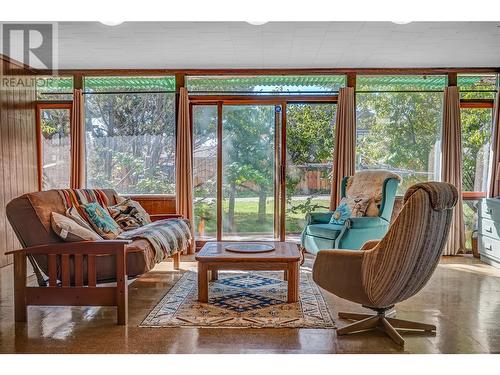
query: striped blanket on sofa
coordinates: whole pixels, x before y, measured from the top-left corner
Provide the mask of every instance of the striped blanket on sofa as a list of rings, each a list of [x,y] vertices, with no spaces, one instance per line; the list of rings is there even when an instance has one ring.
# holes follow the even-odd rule
[[[189,246],[191,242],[191,231],[189,221],[184,219],[166,219],[159,220],[135,229],[123,232],[116,239],[138,239],[142,238],[147,239],[155,250],[155,255],[156,262],[160,262],[168,257],[178,252],[181,252]]]
[[[191,230],[189,221],[184,219],[166,219],[156,221],[135,229],[122,232],[116,239],[126,239],[130,240],[139,239],[146,239],[151,245],[155,251],[155,258],[156,262],[160,262],[178,252],[181,252],[188,248],[191,242],[192,238]],[[67,209],[73,207],[77,209],[79,205],[95,202],[107,210],[108,202],[106,195],[99,189],[60,189],[59,192],[64,202]]]

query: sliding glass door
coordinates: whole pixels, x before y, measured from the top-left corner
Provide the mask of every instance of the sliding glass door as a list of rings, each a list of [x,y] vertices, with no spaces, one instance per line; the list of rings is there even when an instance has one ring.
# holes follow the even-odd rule
[[[274,206],[275,198],[276,154],[275,135],[275,114],[279,107],[272,105],[224,105],[222,116],[222,239],[233,240],[259,240],[275,238],[275,211]]]
[[[196,237],[201,240],[271,240],[279,236],[278,219],[277,179],[279,160],[279,149],[276,145],[278,139],[281,117],[281,106],[272,104],[260,105],[247,104],[242,105],[218,103],[192,106],[193,140],[193,188]]]
[[[308,211],[328,209],[333,149],[336,106],[334,101],[317,102],[288,102],[284,100],[235,100],[218,98],[212,102],[202,100],[191,105],[193,132],[193,188],[196,238],[200,240],[232,240],[236,241],[283,240],[299,241],[305,218]]]

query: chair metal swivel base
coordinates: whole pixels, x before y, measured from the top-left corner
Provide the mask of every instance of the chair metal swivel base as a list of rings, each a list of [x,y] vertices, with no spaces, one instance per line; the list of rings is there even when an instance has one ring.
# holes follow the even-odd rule
[[[356,320],[356,322],[336,330],[338,335],[344,335],[352,333],[374,329],[378,329],[384,332],[397,344],[404,347],[405,342],[402,336],[396,330],[431,332],[436,331],[436,326],[428,324],[392,318],[388,316],[394,313],[393,306],[385,308],[375,308],[367,306],[363,306],[377,312],[376,315],[353,313],[339,312],[338,315],[340,319]]]

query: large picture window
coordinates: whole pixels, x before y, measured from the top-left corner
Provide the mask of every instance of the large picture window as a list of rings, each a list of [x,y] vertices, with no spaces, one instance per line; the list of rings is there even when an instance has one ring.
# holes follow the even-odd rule
[[[408,187],[418,182],[433,180],[439,180],[440,146],[440,136],[442,117],[442,110],[443,90],[446,84],[446,76],[358,76],[356,100],[357,104],[357,148],[356,153],[357,163],[356,170],[369,169],[388,169],[402,176],[403,180],[397,191],[402,195]]]
[[[119,193],[134,194],[175,194],[175,77],[92,77],[85,80],[86,173],[86,187],[113,188]]]

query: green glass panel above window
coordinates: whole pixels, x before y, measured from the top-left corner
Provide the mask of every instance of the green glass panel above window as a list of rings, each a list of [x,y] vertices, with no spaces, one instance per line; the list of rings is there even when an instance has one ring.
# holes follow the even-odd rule
[[[154,91],[171,92],[175,92],[175,77],[173,76],[152,77],[148,76],[130,76],[128,77],[86,77],[84,80],[84,90],[86,93],[95,92],[121,92],[125,91],[136,92],[149,92]]]
[[[458,75],[457,80],[457,84],[460,90],[462,100],[463,99],[494,99],[495,94],[497,86],[497,75],[493,74],[487,75]]]
[[[438,91],[443,90],[447,84],[447,77],[444,75],[357,75],[356,82],[356,91],[368,91],[372,92],[383,91]]]
[[[324,93],[338,92],[340,88],[345,86],[346,82],[345,75],[308,75],[304,76],[290,75],[261,75],[257,76],[191,76],[186,78],[186,85],[190,93],[224,93],[263,94]]]
[[[73,77],[46,76],[48,77],[37,77],[36,82],[36,91],[38,100],[72,100],[73,86]]]
[[[494,73],[489,75],[458,75],[457,79],[457,83],[461,91],[476,90],[484,90],[491,91],[496,89],[497,77]]]

